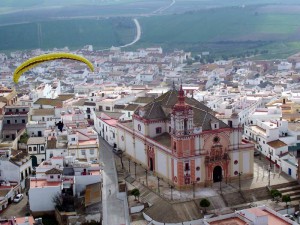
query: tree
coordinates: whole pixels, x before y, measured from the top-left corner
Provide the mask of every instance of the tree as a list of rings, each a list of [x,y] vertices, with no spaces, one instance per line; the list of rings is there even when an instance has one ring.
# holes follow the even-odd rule
[[[135,198],[135,201],[137,196],[139,199],[140,193],[139,189],[135,188],[132,190],[131,191],[131,196],[132,194]]]
[[[276,203],[278,203],[280,198],[282,197],[282,193],[276,189],[272,189],[270,192],[273,199],[274,201],[275,199]]]
[[[288,206],[288,202],[291,202],[291,199],[289,195],[283,195],[282,198],[282,202],[285,202],[286,204],[286,208]]]
[[[206,208],[208,208],[209,207],[211,203],[209,202],[210,201],[205,198],[200,201],[200,206],[204,208],[204,212],[206,213]]]

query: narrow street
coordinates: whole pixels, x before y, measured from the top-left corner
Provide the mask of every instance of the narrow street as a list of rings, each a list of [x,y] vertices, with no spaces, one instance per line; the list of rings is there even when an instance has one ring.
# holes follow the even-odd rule
[[[117,176],[114,161],[114,156],[112,151],[112,147],[107,144],[101,137],[99,137],[100,149],[100,160],[103,164],[103,187],[102,196],[103,202],[102,200],[103,208],[103,225],[130,225],[126,221],[127,216],[128,212],[125,212],[123,200],[117,199],[118,187]]]

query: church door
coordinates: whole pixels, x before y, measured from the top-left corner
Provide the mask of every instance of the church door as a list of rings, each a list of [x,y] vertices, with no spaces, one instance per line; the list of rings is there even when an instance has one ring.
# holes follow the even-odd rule
[[[33,155],[32,157],[31,155],[32,163],[32,167],[36,167],[38,165],[37,162],[37,157]]]
[[[222,170],[221,166],[216,166],[213,171],[213,182],[218,182],[222,181]]]

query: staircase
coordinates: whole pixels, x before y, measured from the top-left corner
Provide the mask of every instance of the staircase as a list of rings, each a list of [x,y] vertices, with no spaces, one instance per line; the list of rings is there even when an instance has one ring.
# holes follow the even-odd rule
[[[282,187],[277,188],[277,190],[281,192],[283,196],[284,195],[289,195],[291,199],[291,201],[300,200],[300,184],[299,186],[298,182],[294,182],[289,185]]]

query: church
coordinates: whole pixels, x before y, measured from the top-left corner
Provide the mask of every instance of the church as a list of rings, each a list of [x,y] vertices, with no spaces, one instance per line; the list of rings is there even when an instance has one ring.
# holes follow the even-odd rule
[[[228,182],[239,177],[245,178],[253,176],[253,166],[254,148],[253,144],[245,142],[242,138],[243,128],[240,126],[237,115],[233,114],[231,120],[226,124],[214,116],[215,114],[211,109],[194,99],[186,97],[181,85],[179,91],[174,88],[146,105],[137,109],[134,114],[131,122],[119,122],[117,125],[117,146],[128,155],[131,159],[167,182],[179,189],[189,188],[194,184],[198,186],[210,186],[215,182]]]

